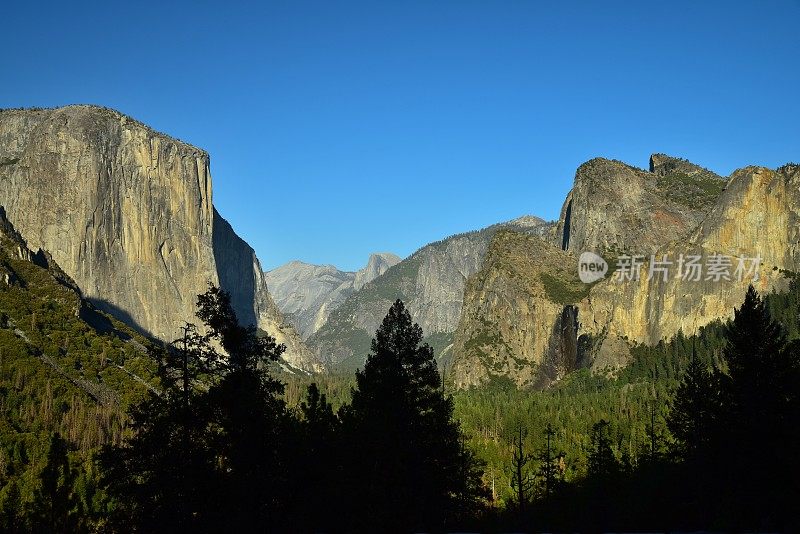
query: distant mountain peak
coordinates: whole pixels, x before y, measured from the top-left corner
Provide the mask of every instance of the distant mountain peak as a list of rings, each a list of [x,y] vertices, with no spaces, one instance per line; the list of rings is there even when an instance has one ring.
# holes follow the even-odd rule
[[[546,221],[539,217],[532,215],[524,215],[509,221],[506,224],[522,227],[534,227],[539,226],[546,223]]]
[[[279,308],[298,330],[305,340],[320,328],[326,322],[329,315],[353,293],[382,274],[391,267],[402,260],[397,255],[387,252],[370,253],[366,266],[355,272],[343,271],[330,264],[318,265],[294,260],[265,273],[267,284]]]

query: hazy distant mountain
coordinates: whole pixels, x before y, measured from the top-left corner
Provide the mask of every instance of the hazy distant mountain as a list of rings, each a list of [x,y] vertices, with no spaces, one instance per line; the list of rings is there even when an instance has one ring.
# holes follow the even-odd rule
[[[351,369],[363,365],[372,336],[394,300],[402,298],[416,322],[421,325],[429,343],[441,354],[449,345],[460,316],[465,281],[481,267],[490,238],[501,228],[510,228],[539,236],[550,231],[553,225],[536,217],[526,216],[505,223],[497,224],[482,230],[457,235],[426,245],[349,296],[331,313],[324,325],[308,338],[309,345],[319,359],[332,369]]]
[[[294,324],[303,339],[307,339],[323,325],[332,311],[339,307],[346,298],[369,282],[381,275],[390,267],[400,262],[400,257],[390,253],[375,253],[370,255],[367,265],[356,272],[341,271],[332,265],[316,265],[295,260],[264,274],[268,287],[277,305],[286,318]]]

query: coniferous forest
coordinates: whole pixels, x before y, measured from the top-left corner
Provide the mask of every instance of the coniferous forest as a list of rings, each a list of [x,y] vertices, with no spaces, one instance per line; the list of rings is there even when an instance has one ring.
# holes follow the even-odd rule
[[[152,345],[148,351],[153,381],[136,398],[108,409],[64,385],[54,376],[31,374],[29,356],[3,351],[3,463],[0,509],[3,531],[217,532],[221,530],[295,532],[622,530],[641,529],[795,530],[798,526],[793,506],[800,494],[798,483],[800,344],[798,340],[798,283],[792,282],[789,293],[761,296],[751,287],[731,322],[711,324],[694,337],[680,336],[654,347],[636,347],[634,362],[614,377],[593,376],[581,370],[545,391],[522,391],[505,384],[454,393],[441,376],[430,347],[400,300],[394,303],[375,334],[366,364],[352,377],[299,377],[280,373],[275,364],[284,349],[271,338],[238,323],[228,294],[213,286],[197,300],[197,318],[203,327],[187,324],[180,339],[168,345]],[[64,417],[90,419],[106,413],[114,426],[89,442]],[[32,381],[46,391],[38,404],[20,401]]]

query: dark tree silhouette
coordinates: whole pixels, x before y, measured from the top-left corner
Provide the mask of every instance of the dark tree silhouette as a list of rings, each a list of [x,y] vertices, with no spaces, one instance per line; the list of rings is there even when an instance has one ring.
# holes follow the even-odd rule
[[[773,320],[763,300],[751,285],[742,306],[736,310],[726,332],[727,344],[723,353],[728,372],[721,381],[722,401],[720,408],[718,438],[713,451],[721,462],[717,464],[717,472],[725,487],[724,491],[733,502],[734,516],[741,514],[740,523],[756,529],[785,527],[787,502],[798,495],[796,453],[798,445],[798,416],[800,409],[798,402],[799,374],[798,355],[795,344],[787,344],[786,334],[781,324]]]
[[[116,499],[118,506],[114,519],[124,528],[139,528],[146,531],[200,529],[208,524],[214,487],[218,482],[211,442],[206,394],[198,382],[205,374],[216,370],[214,363],[221,358],[209,345],[207,337],[199,335],[193,325],[187,325],[182,338],[169,347],[159,347],[152,353],[158,362],[158,369],[162,390],[159,394],[151,392],[146,400],[131,410],[131,426],[135,434],[121,447],[106,447],[100,457],[108,490]]]
[[[334,530],[340,523],[340,517],[346,503],[341,490],[345,479],[342,459],[348,448],[342,441],[341,424],[331,405],[316,383],[308,385],[306,398],[300,405],[299,431],[295,448],[296,455],[292,458],[291,483],[297,496],[289,513],[292,518],[292,530],[317,532]]]
[[[686,371],[673,399],[667,419],[667,427],[677,442],[677,455],[684,460],[695,460],[708,451],[721,407],[720,377],[717,372],[711,371],[693,354]]]
[[[554,441],[555,432],[549,422],[545,429],[545,441],[544,445],[536,458],[539,463],[536,475],[539,497],[544,498],[552,497],[556,492],[562,482],[562,475],[560,467],[560,461],[564,456],[561,452],[556,452]]]
[[[602,419],[593,425],[591,433],[591,441],[590,450],[588,458],[588,477],[591,482],[598,485],[604,485],[609,483],[620,471],[620,463],[613,451],[609,431],[610,423]]]
[[[517,430],[513,440],[512,456],[511,461],[511,475],[510,482],[517,511],[521,518],[524,514],[533,496],[533,491],[535,483],[535,478],[530,465],[534,459],[534,455],[527,452],[524,444],[527,432],[520,426]]]
[[[285,438],[293,433],[293,421],[282,398],[283,384],[269,375],[267,364],[279,359],[285,348],[269,336],[259,336],[254,326],[243,327],[239,325],[228,293],[212,286],[206,293],[198,297],[198,316],[208,328],[210,341],[219,343],[227,354],[227,370],[222,378],[210,388],[207,397],[212,434],[212,446],[221,476],[217,509],[223,511],[219,519],[232,528],[246,530],[279,524],[285,511],[289,476],[285,460],[290,452],[286,450],[290,441]]]
[[[476,493],[481,486],[474,460],[462,447],[460,427],[453,417],[453,400],[442,393],[442,384],[430,345],[420,345],[423,336],[422,329],[412,319],[399,299],[392,306],[378,329],[363,371],[356,372],[357,387],[352,391],[352,404],[343,414],[347,425],[354,454],[350,463],[355,501],[362,512],[355,518],[354,528],[365,530],[390,528],[400,530],[411,530],[416,528],[439,529],[452,522],[466,500],[471,502],[474,511],[483,495]]]
[[[277,359],[284,349],[271,338],[258,336],[255,328],[239,326],[227,293],[213,286],[198,298],[198,316],[205,324],[207,333],[201,335],[193,325],[187,325],[183,336],[169,347],[155,351],[163,392],[153,394],[131,412],[134,436],[121,447],[106,448],[101,459],[109,491],[118,501],[120,522],[147,531],[183,530],[214,531],[225,525],[244,530],[277,524],[283,509],[286,478],[284,435],[291,435],[290,419],[280,395],[283,386],[268,375],[264,363]],[[226,354],[218,353],[215,347],[221,347]]]

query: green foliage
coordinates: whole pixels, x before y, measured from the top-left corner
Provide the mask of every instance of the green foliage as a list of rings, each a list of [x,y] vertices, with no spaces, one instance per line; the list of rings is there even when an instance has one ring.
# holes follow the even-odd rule
[[[97,488],[99,474],[92,466],[94,456],[103,444],[121,442],[129,433],[126,410],[146,397],[147,387],[158,387],[153,363],[142,348],[148,341],[122,323],[95,310],[81,298],[72,284],[55,265],[43,267],[25,259],[26,246],[5,221],[4,232],[0,233],[0,274],[7,274],[10,284],[0,283],[0,469],[0,530],[27,529],[85,530],[92,524],[98,524],[107,499]],[[55,477],[53,438],[58,436],[60,474]],[[47,501],[56,506],[49,513],[43,509]]]
[[[571,304],[580,301],[588,295],[591,285],[581,283],[577,281],[569,281],[553,276],[545,272],[541,272],[540,277],[549,299],[553,302],[561,304]]]
[[[690,175],[678,172],[674,172],[657,177],[657,187],[671,201],[691,207],[710,205],[715,202],[726,186],[726,182],[715,176],[703,172]]]

